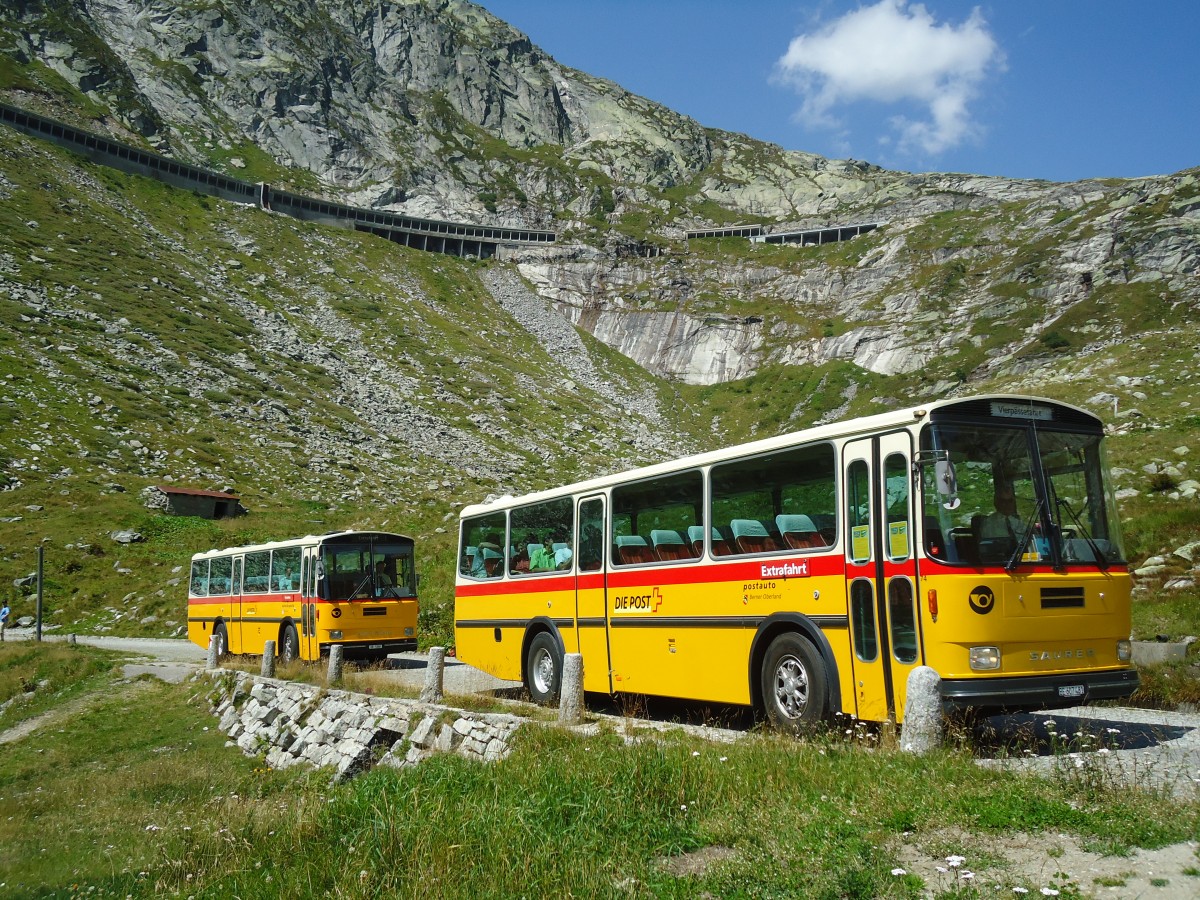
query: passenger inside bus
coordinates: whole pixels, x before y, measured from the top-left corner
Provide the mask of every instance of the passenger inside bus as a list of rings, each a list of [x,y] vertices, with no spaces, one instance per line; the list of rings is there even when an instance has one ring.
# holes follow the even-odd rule
[[[386,570],[386,565],[385,561],[381,560],[376,563],[375,573],[376,572],[376,588],[392,587],[393,580]]]
[[[524,574],[529,572],[531,567],[531,551],[537,547],[537,536],[531,533],[526,536],[524,543],[514,545],[510,567],[510,571],[515,574]]]
[[[1022,541],[1024,524],[1018,515],[1014,490],[1010,481],[997,481],[993,498],[994,510],[988,514],[973,517],[972,528],[979,543],[980,557],[990,560],[1009,555]]]
[[[547,571],[555,570],[553,539],[547,535],[540,544],[534,547],[530,553],[530,572]]]
[[[481,578],[492,577],[496,572],[496,567],[501,559],[499,538],[494,534],[489,533],[483,536],[477,546],[475,554],[471,557],[469,573],[472,577]]]
[[[559,533],[555,535],[552,544],[554,555],[554,568],[558,570],[565,570],[571,568],[573,556],[573,552],[564,534]]]

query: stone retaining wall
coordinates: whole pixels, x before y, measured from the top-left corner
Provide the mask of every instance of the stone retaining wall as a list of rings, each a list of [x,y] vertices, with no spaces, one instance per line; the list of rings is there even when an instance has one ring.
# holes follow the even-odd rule
[[[248,755],[264,755],[269,766],[281,768],[302,763],[334,769],[341,780],[378,765],[413,766],[436,753],[454,753],[489,763],[509,755],[511,737],[523,720],[513,715],[475,713],[411,700],[378,697],[265,678],[238,671],[216,670],[208,673],[216,681],[208,700],[223,732]]]

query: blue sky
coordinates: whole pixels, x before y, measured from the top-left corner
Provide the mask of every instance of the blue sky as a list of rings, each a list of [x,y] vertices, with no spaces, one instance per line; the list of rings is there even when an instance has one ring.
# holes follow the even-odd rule
[[[977,5],[941,0],[914,3],[903,0],[590,0],[481,0],[484,8],[528,34],[533,42],[562,64],[599,76],[714,127],[833,158],[855,158],[898,170],[958,172],[1060,181],[1165,174],[1200,165],[1200,2],[1155,0],[995,0]]]

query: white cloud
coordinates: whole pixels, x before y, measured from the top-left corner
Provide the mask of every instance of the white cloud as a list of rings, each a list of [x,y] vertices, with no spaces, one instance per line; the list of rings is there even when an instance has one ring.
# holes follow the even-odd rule
[[[961,25],[937,24],[922,4],[907,5],[906,0],[882,0],[874,5],[859,8],[809,34],[797,36],[777,63],[777,78],[795,87],[805,98],[797,117],[808,126],[838,129],[843,125],[834,113],[837,107],[864,100],[885,104],[916,103],[927,108],[929,115],[914,120],[900,114],[891,119],[900,152],[937,154],[978,135],[968,107],[991,69],[1003,69],[1005,59],[977,7]]]

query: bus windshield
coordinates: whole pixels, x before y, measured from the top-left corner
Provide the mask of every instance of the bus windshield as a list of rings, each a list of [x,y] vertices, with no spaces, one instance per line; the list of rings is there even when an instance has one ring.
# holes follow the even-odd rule
[[[1004,566],[1011,570],[1023,563],[1096,565],[1103,568],[1123,560],[1124,556],[1100,434],[1051,430],[1039,424],[936,423],[923,430],[920,445],[936,463],[924,466],[925,547],[930,556],[949,563]]]
[[[322,554],[323,598],[331,600],[358,600],[416,597],[416,580],[413,562],[413,543],[371,538],[364,538],[351,541],[326,543],[322,548]]]

